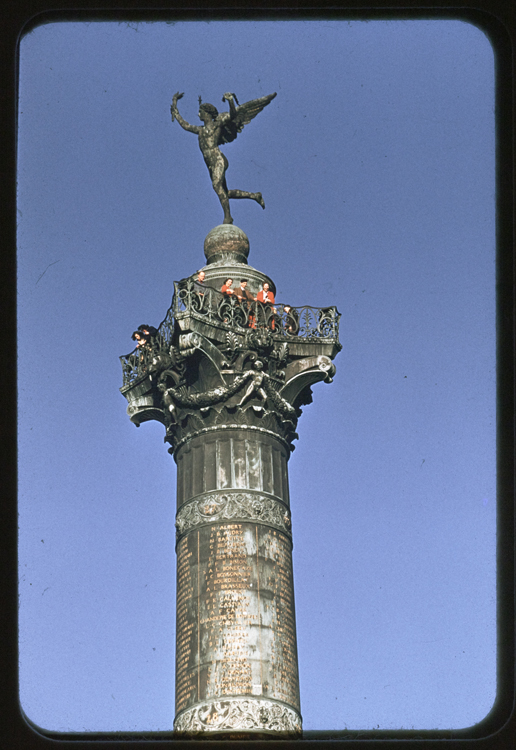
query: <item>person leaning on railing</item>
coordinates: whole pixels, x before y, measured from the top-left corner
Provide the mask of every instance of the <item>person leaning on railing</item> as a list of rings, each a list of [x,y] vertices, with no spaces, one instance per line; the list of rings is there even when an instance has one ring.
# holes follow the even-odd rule
[[[229,298],[233,297],[234,298],[236,297],[235,292],[231,287],[233,282],[233,278],[227,278],[225,282],[222,286],[220,292],[225,296]],[[223,320],[224,324],[228,322],[228,319],[226,316]]]
[[[154,343],[155,338],[159,335],[158,329],[153,326],[145,325],[147,324],[143,324],[139,326],[137,330],[143,334],[145,338],[147,343],[152,347]]]
[[[247,288],[248,279],[240,279],[240,286],[235,289],[234,292],[240,302],[246,300],[248,304],[246,305],[249,307],[250,302],[255,299],[251,292]]]
[[[192,276],[186,277],[182,279],[178,282],[178,288],[181,290],[190,290],[194,289],[199,296],[203,296],[204,290],[208,285],[205,284],[205,272],[202,270],[198,270]]]
[[[132,340],[136,342],[137,355],[133,363],[135,366],[144,365],[146,364],[147,355],[151,353],[152,347],[150,337],[150,333],[147,334],[139,328],[131,336]]]
[[[196,276],[193,280],[193,287],[192,292],[195,292],[194,303],[194,309],[200,312],[206,312],[209,298],[208,296],[210,287],[205,282],[205,273],[202,269],[196,272]]]
[[[270,325],[271,330],[275,331],[275,322],[274,315],[269,314],[271,310],[274,314],[277,312],[274,306],[275,300],[274,294],[270,290],[268,282],[264,282],[262,286],[262,290],[259,291],[257,295],[256,300],[266,306],[267,312],[267,318],[266,323]]]
[[[231,296],[235,294],[235,290],[231,289],[232,283],[233,283],[233,279],[231,278],[227,278],[225,282],[222,286],[220,291],[222,292],[220,293],[227,295],[227,296]]]
[[[204,297],[204,291],[207,286],[205,283],[205,271],[201,270],[197,272],[196,280],[195,278],[194,285],[195,291],[199,297]]]
[[[248,322],[247,325],[252,328],[256,327],[254,323],[255,318],[251,311],[251,303],[255,301],[255,298],[247,288],[248,279],[240,279],[240,286],[234,290],[235,295],[245,312],[245,318]]]

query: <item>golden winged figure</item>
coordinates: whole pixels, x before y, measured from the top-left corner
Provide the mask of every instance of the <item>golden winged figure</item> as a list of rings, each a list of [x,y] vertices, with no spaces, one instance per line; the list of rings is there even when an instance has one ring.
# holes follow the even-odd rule
[[[172,121],[177,120],[183,129],[198,135],[199,146],[209,171],[213,187],[218,196],[224,212],[223,224],[232,224],[233,220],[231,216],[229,203],[229,199],[252,199],[265,208],[261,192],[249,192],[235,189],[229,190],[227,186],[225,174],[229,166],[226,156],[220,151],[219,146],[234,140],[247,124],[275,98],[276,93],[259,98],[240,105],[235,94],[225,93],[221,100],[229,103],[229,112],[219,113],[214,105],[207,103],[203,103],[199,96],[199,110],[198,115],[203,124],[202,126],[192,125],[184,120],[177,109],[177,101],[183,97],[183,93],[175,93],[171,107]]]

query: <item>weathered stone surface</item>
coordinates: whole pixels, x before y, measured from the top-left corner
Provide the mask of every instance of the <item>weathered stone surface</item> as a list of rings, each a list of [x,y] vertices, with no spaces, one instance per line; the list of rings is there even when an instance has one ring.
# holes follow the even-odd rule
[[[257,699],[241,698],[234,698],[229,700],[208,701],[194,707],[179,714],[174,724],[175,730],[180,734],[196,736],[205,732],[224,732],[248,730],[266,733],[279,733],[287,735],[299,735],[302,729],[301,716],[291,708],[275,702]]]
[[[250,247],[247,235],[239,228],[232,224],[222,224],[211,230],[206,237],[204,243],[204,252],[208,264],[224,261],[225,264],[238,263],[247,263]]]
[[[256,492],[219,491],[205,494],[183,506],[177,514],[176,519],[176,526],[178,538],[194,528],[202,525],[218,523],[222,521],[240,521],[247,520],[267,525],[277,529],[290,536],[291,520],[289,509],[277,500]]]
[[[215,700],[230,696],[247,696],[258,695],[277,700],[299,711],[299,694],[291,548],[290,538],[287,534],[260,522],[239,521],[234,518],[209,525],[196,525],[180,538],[178,546],[176,709],[178,713],[206,700]]]
[[[229,277],[240,279],[234,268],[245,268],[253,294],[267,277],[246,265],[249,245],[245,233],[229,223],[213,229],[206,239],[206,277],[203,286],[188,280],[175,284],[174,301],[156,336],[147,346],[122,358],[125,379],[121,390],[128,401],[128,414],[135,425],[153,418],[166,425],[165,439],[177,464],[177,568],[176,731],[186,737],[209,733],[216,737],[299,736],[301,726],[292,564],[292,543],[288,467],[302,405],[311,403],[311,384],[320,381],[331,382],[336,369],[331,361],[339,350],[337,308],[292,307],[226,298],[213,287]]]

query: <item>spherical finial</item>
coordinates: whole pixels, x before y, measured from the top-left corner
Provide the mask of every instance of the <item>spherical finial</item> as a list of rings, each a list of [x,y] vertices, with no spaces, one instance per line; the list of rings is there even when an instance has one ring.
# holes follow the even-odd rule
[[[232,224],[222,224],[212,229],[206,237],[204,243],[204,252],[208,264],[219,262],[230,263],[238,262],[247,264],[247,259],[249,252],[249,240],[245,233],[239,228]]]

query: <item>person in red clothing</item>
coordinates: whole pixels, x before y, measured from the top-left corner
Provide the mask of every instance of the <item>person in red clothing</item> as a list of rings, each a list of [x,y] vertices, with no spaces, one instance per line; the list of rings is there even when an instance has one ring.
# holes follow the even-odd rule
[[[257,300],[263,303],[270,304],[275,304],[275,299],[274,295],[270,289],[268,282],[264,282],[262,286],[262,290],[259,291],[257,295]]]
[[[270,314],[269,310],[272,310],[273,313],[276,313],[276,308],[273,306],[275,302],[275,298],[267,282],[264,282],[262,286],[262,290],[259,291],[256,298],[258,302],[260,302],[267,306],[266,319],[268,324],[270,320],[270,324],[271,330],[275,331],[275,323],[273,315]]]
[[[230,288],[234,280],[231,278],[227,278],[224,284],[221,288],[221,292],[229,296],[235,294],[234,290]]]

